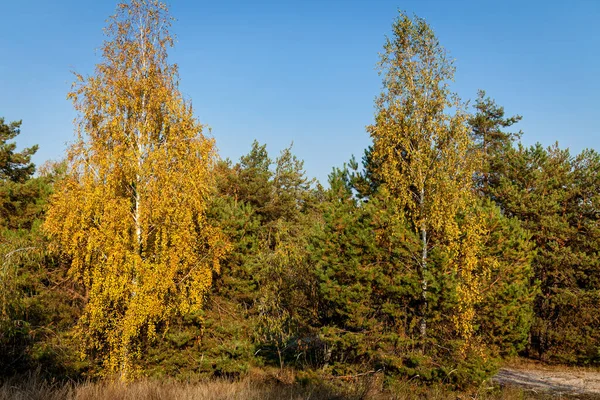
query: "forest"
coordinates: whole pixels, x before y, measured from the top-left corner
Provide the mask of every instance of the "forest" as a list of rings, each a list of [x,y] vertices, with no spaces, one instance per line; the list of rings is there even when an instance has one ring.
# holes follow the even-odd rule
[[[325,184],[309,178],[291,146],[274,155],[256,140],[240,160],[220,159],[214,139],[196,118],[192,103],[179,92],[178,66],[169,62],[171,18],[165,5],[155,0],[132,0],[119,6],[108,22],[100,60],[91,76],[78,75],[68,96],[77,112],[75,140],[62,160],[37,167],[30,161],[38,146],[18,150],[21,121],[0,120],[0,383],[33,374],[47,382],[119,381],[136,382],[145,379],[174,382],[239,382],[254,376],[273,383],[350,385],[367,377],[385,391],[406,383],[421,398],[432,398],[419,388],[441,387],[460,392],[482,387],[506,361],[519,357],[550,365],[600,367],[600,174],[600,154],[591,148],[575,155],[559,146],[523,145],[516,126],[522,116],[505,114],[504,108],[482,91],[469,103],[450,90],[455,66],[425,20],[402,12],[395,16],[378,65],[382,86],[372,124],[365,128],[372,144],[361,155],[333,168]],[[322,398],[345,398],[330,393]]]

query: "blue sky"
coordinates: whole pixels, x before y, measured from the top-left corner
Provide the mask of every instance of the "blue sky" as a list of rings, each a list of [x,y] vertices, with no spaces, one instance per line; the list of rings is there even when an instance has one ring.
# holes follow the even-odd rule
[[[364,128],[374,120],[373,100],[382,87],[375,66],[385,37],[399,9],[424,17],[456,61],[456,81],[453,87],[463,99],[474,99],[479,88],[483,89],[511,114],[521,114],[524,120],[516,127],[524,132],[523,143],[559,144],[575,153],[587,147],[600,150],[600,28],[600,0],[543,1],[357,0],[252,1],[238,0],[207,1],[171,0],[171,13],[177,20],[172,28],[178,39],[170,59],[180,65],[181,91],[193,102],[198,119],[211,127],[222,157],[236,159],[247,153],[254,138],[265,144],[273,157],[293,141],[295,154],[304,160],[307,174],[324,182],[332,167],[341,165],[354,153],[359,159],[370,140]],[[65,99],[73,78],[70,70],[90,75],[98,59],[96,49],[101,45],[106,18],[113,13],[116,3],[111,0],[1,0],[3,18],[0,28],[0,115],[9,121],[23,119],[22,133],[18,139],[19,147],[39,143],[36,163],[63,157],[66,143],[73,139],[73,105]]]

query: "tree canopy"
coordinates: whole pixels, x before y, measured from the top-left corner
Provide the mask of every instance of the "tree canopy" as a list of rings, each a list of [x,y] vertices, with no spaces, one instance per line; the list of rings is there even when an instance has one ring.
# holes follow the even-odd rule
[[[106,369],[128,375],[148,342],[158,338],[158,332],[167,326],[172,316],[198,312],[211,285],[213,273],[219,270],[219,261],[226,247],[218,230],[208,223],[205,216],[209,197],[213,186],[212,170],[215,163],[214,141],[203,134],[203,127],[194,117],[191,104],[185,101],[178,89],[177,66],[168,62],[167,50],[174,43],[169,31],[171,19],[164,4],[151,0],[135,0],[119,5],[106,30],[107,39],[102,46],[102,59],[92,77],[77,76],[77,82],[69,95],[80,114],[77,141],[69,150],[67,175],[52,198],[44,229],[71,262],[71,274],[83,283],[89,300],[79,325],[87,353],[100,356]]]

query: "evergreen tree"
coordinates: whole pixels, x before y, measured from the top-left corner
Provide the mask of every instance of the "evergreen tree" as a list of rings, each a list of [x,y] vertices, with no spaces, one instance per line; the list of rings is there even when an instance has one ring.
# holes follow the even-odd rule
[[[533,261],[535,276],[540,282],[540,292],[535,301],[535,317],[532,329],[529,354],[548,360],[573,363],[598,362],[598,325],[592,310],[597,305],[598,275],[596,245],[599,239],[597,226],[597,195],[598,191],[597,172],[600,167],[598,155],[593,151],[586,151],[576,157],[572,157],[568,150],[562,150],[556,145],[546,149],[538,144],[529,148],[521,146],[508,153],[498,187],[494,190],[495,196],[506,215],[518,217],[531,233],[536,249],[536,255]]]
[[[493,357],[506,356],[515,356],[526,347],[533,318],[533,303],[538,290],[537,283],[534,279],[534,273],[532,263],[535,253],[535,248],[529,232],[523,228],[520,220],[503,216],[500,208],[485,198],[478,207],[478,212],[483,214],[488,233],[483,244],[483,250],[480,255],[481,263],[486,264],[487,275],[485,280],[482,298],[476,310],[478,331],[489,355]]]
[[[34,155],[38,148],[37,145],[25,149],[20,152],[15,152],[16,148],[16,143],[10,141],[20,134],[21,121],[16,121],[6,124],[4,118],[0,117],[0,181],[9,181],[21,183],[31,178],[35,170],[35,166],[31,161],[31,156]]]
[[[397,368],[402,368],[403,360],[415,345],[414,338],[419,326],[418,310],[420,303],[420,279],[412,257],[418,246],[418,238],[401,219],[392,217],[395,211],[392,199],[376,195],[370,197],[369,202],[361,204],[354,199],[348,169],[335,169],[329,177],[330,188],[322,205],[323,226],[313,240],[315,249],[313,257],[319,282],[319,317],[320,339],[323,349],[322,361],[333,373],[344,375],[356,369],[384,368],[388,372],[398,372]]]
[[[18,370],[24,365],[28,365],[25,355],[31,342],[31,325],[28,319],[27,295],[23,289],[27,286],[24,281],[24,271],[37,261],[43,252],[28,236],[28,232],[41,209],[37,204],[43,191],[34,189],[39,188],[38,180],[32,179],[35,168],[30,159],[37,149],[37,145],[16,153],[16,142],[11,142],[20,132],[20,121],[7,124],[0,117],[0,366],[0,374],[7,374],[11,369]]]
[[[490,196],[490,186],[497,186],[500,172],[506,152],[510,149],[515,141],[521,137],[522,132],[514,133],[505,132],[504,129],[510,127],[520,121],[522,117],[518,115],[510,117],[505,117],[505,112],[503,107],[497,105],[494,100],[486,96],[485,91],[480,90],[475,105],[476,112],[468,121],[472,131],[471,134],[476,149],[481,153],[482,157],[481,171],[478,171],[477,186],[484,196]]]
[[[0,229],[8,229],[12,230],[19,229],[27,230],[31,229],[33,221],[41,215],[42,209],[42,202],[47,196],[48,187],[41,179],[32,179],[35,171],[35,166],[31,161],[31,156],[35,154],[38,147],[34,146],[25,149],[20,152],[16,152],[16,144],[13,140],[20,132],[21,121],[5,123],[4,118],[0,118]]]

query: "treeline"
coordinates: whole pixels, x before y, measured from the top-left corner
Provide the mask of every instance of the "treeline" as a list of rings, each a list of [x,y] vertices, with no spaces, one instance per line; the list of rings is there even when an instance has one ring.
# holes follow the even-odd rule
[[[388,379],[411,379],[464,386],[487,379],[506,357],[521,355],[549,362],[583,365],[600,365],[600,321],[596,309],[600,301],[599,231],[600,155],[591,149],[574,156],[558,147],[523,146],[512,126],[522,118],[506,116],[503,109],[481,91],[471,110],[448,89],[455,70],[426,21],[399,14],[380,60],[384,90],[376,102],[375,123],[367,129],[373,141],[360,163],[353,158],[330,173],[327,188],[308,178],[290,147],[273,159],[265,145],[254,141],[251,151],[237,162],[217,160],[214,148],[177,89],[177,70],[165,58],[170,42],[167,8],[156,2],[133,1],[120,7],[109,28],[102,61],[93,77],[81,78],[71,95],[81,116],[78,139],[63,163],[48,164],[36,174],[30,159],[37,147],[15,151],[20,123],[0,121],[0,374],[7,376],[38,368],[49,376],[74,377],[119,374],[126,378],[144,375],[191,379],[205,376],[240,377],[253,368],[292,368],[304,379],[382,373]],[[128,34],[143,19],[147,42]]]

